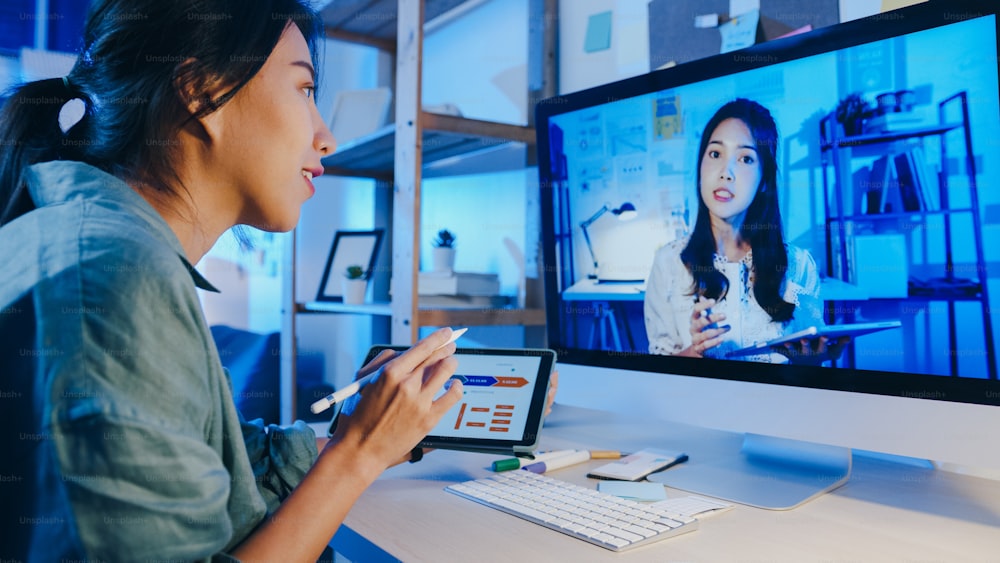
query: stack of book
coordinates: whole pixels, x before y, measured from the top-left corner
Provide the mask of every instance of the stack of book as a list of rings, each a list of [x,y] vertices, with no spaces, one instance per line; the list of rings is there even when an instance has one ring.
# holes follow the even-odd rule
[[[426,306],[448,306],[461,307],[504,306],[509,304],[509,298],[500,295],[500,284],[498,274],[466,272],[418,272],[418,292],[420,304]]]

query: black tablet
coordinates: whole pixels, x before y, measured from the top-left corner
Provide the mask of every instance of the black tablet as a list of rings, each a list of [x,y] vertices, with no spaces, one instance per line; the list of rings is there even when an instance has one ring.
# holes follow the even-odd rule
[[[455,355],[459,366],[452,378],[463,382],[463,398],[451,408],[419,445],[424,447],[511,454],[530,453],[536,449],[543,418],[550,378],[556,362],[556,352],[547,349],[458,348]],[[364,363],[368,363],[385,349],[405,351],[405,346],[376,345],[371,348]],[[348,414],[353,411],[356,400],[347,399],[333,420],[328,433],[333,434],[340,413]]]

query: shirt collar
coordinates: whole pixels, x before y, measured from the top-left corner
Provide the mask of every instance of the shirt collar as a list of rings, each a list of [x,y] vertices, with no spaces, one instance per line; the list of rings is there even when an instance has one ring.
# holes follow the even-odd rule
[[[78,199],[100,199],[118,204],[121,208],[134,215],[147,226],[150,234],[171,247],[189,272],[196,287],[213,292],[220,292],[198,272],[188,261],[179,240],[161,216],[143,197],[121,180],[95,167],[81,162],[58,160],[31,165],[25,172],[25,180],[32,199],[37,207],[56,205]]]

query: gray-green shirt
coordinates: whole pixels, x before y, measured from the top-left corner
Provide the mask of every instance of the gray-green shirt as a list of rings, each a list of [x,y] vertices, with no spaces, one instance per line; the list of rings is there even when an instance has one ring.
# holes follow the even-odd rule
[[[0,547],[0,559],[52,561],[76,559],[120,561],[210,559],[240,543],[300,481],[317,456],[314,433],[301,421],[286,429],[243,420],[234,406],[230,385],[205,321],[195,287],[214,289],[188,263],[178,240],[157,212],[125,183],[97,169],[78,162],[56,161],[34,165],[27,172],[28,187],[37,208],[0,228],[0,423],[3,432],[0,444],[0,525],[14,543]]]

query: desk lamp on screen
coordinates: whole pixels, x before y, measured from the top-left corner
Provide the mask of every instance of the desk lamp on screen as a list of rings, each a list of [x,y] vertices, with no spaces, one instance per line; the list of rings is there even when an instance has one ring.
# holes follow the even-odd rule
[[[853,450],[868,450],[1000,472],[995,433],[1000,426],[1000,384],[993,324],[1000,319],[1000,247],[987,245],[989,211],[1000,206],[1000,160],[988,157],[1000,135],[997,2],[982,0],[932,1],[719,55],[540,102],[536,107],[548,341],[562,363],[560,394],[567,403],[640,412],[654,425],[673,420],[744,434],[743,446],[715,459],[697,459],[660,474],[665,484],[768,509],[790,509],[848,480]],[[625,184],[643,211],[641,232],[653,246],[615,241],[621,248],[597,248],[631,264],[653,264],[645,283],[618,297],[616,317],[636,337],[614,347],[588,336],[594,306],[578,305],[582,300],[608,301],[608,291],[577,292],[599,267],[586,229],[604,214],[627,209],[608,204],[593,214],[593,187]],[[819,340],[738,359],[724,357],[722,344],[744,348],[794,332],[803,323],[824,328],[888,321],[898,327],[822,348]],[[728,327],[718,342],[702,347],[693,289],[706,280]],[[735,217],[743,254],[718,243],[719,221]],[[913,103],[889,113],[879,111],[881,98],[903,92]],[[851,125],[838,112],[850,98],[868,103]],[[739,100],[736,106],[766,109],[734,119],[717,112]],[[690,231],[672,228],[677,209],[696,219]],[[889,210],[871,202],[903,201]],[[668,101],[676,112],[657,112]],[[578,225],[570,217],[589,217]]]
[[[588,228],[609,211],[621,221],[629,221],[633,219],[637,216],[637,211],[634,205],[629,202],[624,202],[618,208],[611,209],[608,204],[604,204],[601,208],[586,220],[580,224],[586,245],[593,263],[593,271],[587,278],[600,280],[599,271],[599,264],[594,252],[593,246],[588,232]]]

